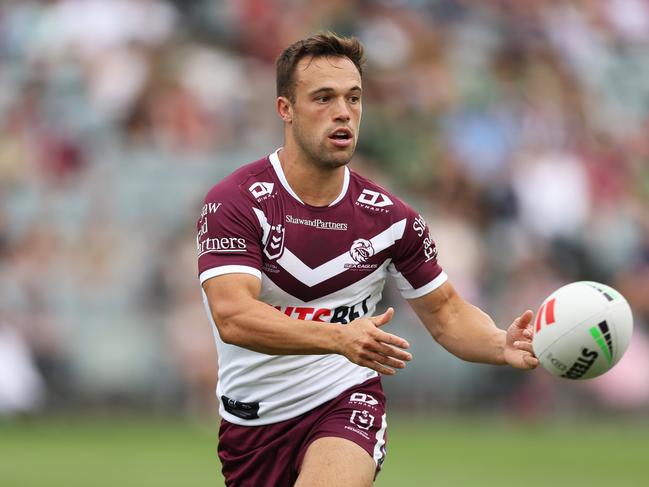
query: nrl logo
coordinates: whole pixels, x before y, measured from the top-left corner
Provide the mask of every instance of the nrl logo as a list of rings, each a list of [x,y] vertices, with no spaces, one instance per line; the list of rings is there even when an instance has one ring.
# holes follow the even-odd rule
[[[374,255],[375,251],[370,241],[365,239],[356,239],[353,243],[349,251],[350,255],[354,261],[358,263],[362,263],[366,261]]]
[[[270,261],[278,258],[282,255],[284,248],[284,244],[285,228],[282,224],[275,225],[277,226],[272,226],[268,239],[264,248],[264,253]]]

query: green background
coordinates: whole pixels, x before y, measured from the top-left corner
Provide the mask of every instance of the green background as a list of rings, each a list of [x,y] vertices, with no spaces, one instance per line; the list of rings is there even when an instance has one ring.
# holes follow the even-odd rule
[[[375,486],[517,486],[611,486],[620,487],[649,485],[649,421],[643,419],[603,418],[567,421],[515,421],[499,418],[414,418],[392,417],[389,426],[388,457]],[[55,418],[0,422],[0,487],[39,487],[222,486],[216,454],[215,422],[211,424],[164,418],[127,417],[123,418]]]

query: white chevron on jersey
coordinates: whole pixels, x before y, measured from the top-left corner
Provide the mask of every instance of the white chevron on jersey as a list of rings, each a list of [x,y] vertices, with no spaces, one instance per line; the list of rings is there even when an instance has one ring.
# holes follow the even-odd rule
[[[306,285],[312,287],[325,281],[347,270],[344,264],[355,264],[348,251],[326,262],[315,268],[311,268],[292,252],[287,248],[285,248],[282,256],[276,261],[294,277]],[[392,225],[382,232],[369,239],[376,253],[378,253],[392,246],[398,240],[402,238],[406,225],[406,219],[402,219]],[[252,208],[259,221],[263,231],[262,243],[266,244],[271,228],[264,213],[256,208]]]
[[[262,244],[266,245],[271,229],[271,225],[269,224],[265,214],[257,208],[252,208],[253,211],[259,222],[263,232],[262,239]]]
[[[368,305],[368,316],[374,312],[374,306],[380,301],[386,273],[392,259],[388,259],[375,270],[363,278],[344,288],[322,297],[308,302],[309,306],[320,307],[334,308],[342,304],[359,302],[371,295],[372,297]],[[262,287],[259,299],[273,305],[285,306],[289,305],[294,306],[300,306],[307,305],[307,303],[292,295],[278,286],[270,279],[264,277],[262,280]]]
[[[402,295],[409,299],[420,297],[442,284],[447,279],[436,259],[436,249],[423,219],[408,205],[381,187],[346,168],[342,190],[329,207],[313,207],[302,202],[289,185],[276,153],[239,169],[214,186],[205,198],[205,205],[197,224],[197,246],[199,254],[199,274],[201,282],[227,273],[246,273],[262,279],[258,299],[291,319],[308,320],[323,326],[344,326],[361,317],[374,315],[382,294],[385,279],[392,274]],[[202,289],[205,308],[214,332],[219,362],[218,398],[258,404],[258,418],[250,418],[237,415],[226,409],[222,399],[220,409],[222,417],[232,423],[252,426],[273,423],[298,416],[377,374],[371,369],[354,364],[341,355],[268,355],[221,341],[205,292]],[[246,251],[200,253],[223,239],[243,239]],[[334,223],[336,228],[316,227],[295,222],[320,220]]]

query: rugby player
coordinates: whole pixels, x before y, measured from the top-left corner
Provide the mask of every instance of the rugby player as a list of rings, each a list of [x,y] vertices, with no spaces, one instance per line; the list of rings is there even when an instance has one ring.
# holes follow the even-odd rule
[[[434,339],[463,360],[531,369],[539,365],[531,346],[531,310],[517,317],[505,332],[497,327],[490,317],[458,295],[437,261],[437,250],[424,220],[397,196],[347,168],[357,144],[362,111],[364,48],[358,40],[327,33],[296,42],[283,51],[277,61],[277,111],[284,124],[284,146],[269,155],[246,165],[219,182],[208,192],[197,226],[199,276],[218,351],[219,379],[217,387],[221,418],[218,451],[227,485],[240,487],[281,486],[371,486],[384,458],[387,422],[380,374],[392,375],[412,358],[406,340],[381,329],[394,317],[392,307],[377,315],[376,307],[389,274]]]

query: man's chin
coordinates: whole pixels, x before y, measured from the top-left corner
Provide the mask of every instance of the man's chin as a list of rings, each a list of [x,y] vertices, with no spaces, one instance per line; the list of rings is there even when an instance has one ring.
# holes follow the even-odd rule
[[[354,153],[354,148],[347,148],[343,149],[335,150],[329,153],[329,157],[326,158],[325,164],[330,167],[338,167],[347,165],[350,161]]]
[[[325,161],[323,165],[326,167],[334,169],[340,167],[345,166],[350,162],[351,158],[352,157],[346,157],[344,158],[332,158]]]

